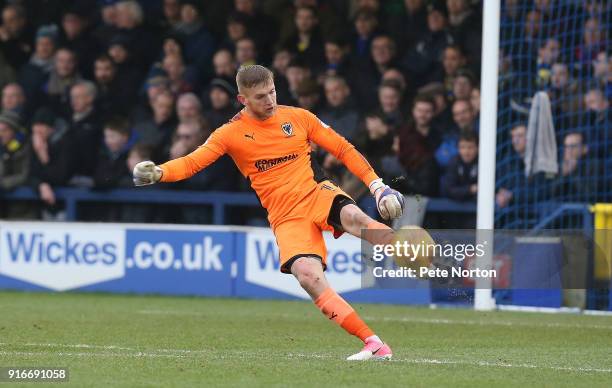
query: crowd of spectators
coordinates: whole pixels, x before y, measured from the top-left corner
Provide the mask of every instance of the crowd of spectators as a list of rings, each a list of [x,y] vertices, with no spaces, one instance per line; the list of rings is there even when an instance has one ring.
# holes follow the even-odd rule
[[[239,110],[234,75],[241,65],[257,63],[269,66],[275,74],[278,103],[308,108],[356,146],[385,180],[413,200],[441,196],[460,201],[475,201],[477,189],[479,114],[480,107],[481,1],[469,0],[160,0],[146,1],[124,0],[4,0],[2,6],[0,33],[0,84],[2,91],[0,122],[0,175],[3,192],[25,185],[34,188],[44,205],[39,209],[14,202],[4,207],[2,217],[17,218],[41,217],[61,218],[61,204],[57,203],[53,189],[61,185],[100,190],[131,186],[130,172],[137,162],[150,159],[157,163],[188,154],[204,142],[213,130],[227,121]],[[500,91],[510,105],[528,96],[514,92],[515,74],[529,70],[534,76],[521,81],[524,90],[548,89],[559,118],[588,115],[594,132],[610,123],[609,104],[612,75],[607,32],[599,28],[609,12],[603,0],[586,0],[571,10],[586,15],[582,38],[572,43],[572,65],[582,64],[570,69],[560,56],[559,40],[538,30],[543,22],[562,17],[553,0],[529,2],[506,0],[501,22],[516,21],[503,37],[513,33],[523,50],[535,53],[532,60],[518,62],[511,52],[503,53],[500,63]],[[130,221],[208,222],[210,214],[190,207],[154,212],[147,206],[92,207],[83,213],[87,219]],[[163,187],[187,190],[250,190],[227,155],[190,180]],[[367,197],[366,190],[333,156],[318,148],[314,157],[356,200]],[[586,133],[577,130],[565,137],[564,159],[581,158],[591,154],[609,155],[607,147],[589,148]],[[498,188],[497,205],[503,208],[520,196],[514,182]],[[519,131],[525,139],[525,123],[516,122],[511,135],[515,152],[519,153]],[[562,177],[584,171],[580,163],[564,161]],[[561,182],[552,192],[562,195],[571,183]],[[521,158],[517,157],[511,168],[520,168]],[[586,92],[580,80],[590,81]]]

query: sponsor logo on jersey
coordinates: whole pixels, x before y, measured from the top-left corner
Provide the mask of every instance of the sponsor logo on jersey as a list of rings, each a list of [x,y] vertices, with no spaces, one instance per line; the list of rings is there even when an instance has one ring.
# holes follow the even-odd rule
[[[269,159],[265,159],[259,160],[255,162],[255,166],[260,173],[282,163],[296,159],[297,159],[298,155],[296,154],[291,154],[287,155],[281,157]]]

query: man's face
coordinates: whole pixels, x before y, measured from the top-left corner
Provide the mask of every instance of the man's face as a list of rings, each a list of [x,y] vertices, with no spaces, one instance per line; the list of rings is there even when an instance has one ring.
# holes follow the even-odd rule
[[[174,109],[174,101],[171,95],[167,93],[162,93],[157,96],[153,101],[152,108],[154,112],[156,118],[162,121],[169,119]]]
[[[2,16],[2,26],[9,32],[10,36],[14,37],[18,35],[24,27],[25,23],[25,19],[19,16],[15,9],[11,7],[3,9]]]
[[[106,60],[96,60],[94,67],[94,72],[96,81],[100,84],[107,84],[114,80],[115,72],[114,65],[110,61]]]
[[[450,75],[454,75],[461,66],[465,64],[465,60],[459,51],[452,47],[444,50],[443,60],[443,64],[444,68],[446,74]]]
[[[342,48],[338,45],[334,43],[328,42],[325,45],[325,53],[326,59],[329,64],[340,64],[342,60],[344,54]]]
[[[430,32],[438,32],[444,29],[446,22],[445,16],[439,11],[435,10],[428,13],[427,20],[428,28]]]
[[[554,64],[552,67],[551,82],[553,87],[560,89],[566,86],[569,82],[569,75],[567,67],[563,64]]]
[[[461,100],[454,103],[452,110],[453,114],[453,118],[458,127],[463,130],[469,128],[472,124],[474,119],[473,112],[471,106],[468,102]]]
[[[73,39],[79,36],[83,30],[84,26],[84,22],[79,16],[72,14],[66,14],[62,20],[62,27],[66,35],[69,39]]]
[[[231,41],[235,42],[242,38],[247,37],[247,29],[246,25],[240,22],[233,20],[228,22],[227,27],[227,34]]]
[[[112,152],[119,152],[124,148],[128,141],[128,136],[117,131],[109,128],[104,128],[104,142],[108,149]]]
[[[36,40],[35,49],[35,54],[37,58],[41,59],[46,60],[50,59],[53,55],[55,49],[55,45],[52,39],[47,37],[42,36]]]
[[[164,0],[163,5],[163,11],[164,15],[167,20],[176,20],[180,18],[181,10],[180,4],[179,0]]]
[[[64,50],[60,50],[56,53],[55,60],[55,68],[57,72],[60,77],[66,77],[70,76],[74,73],[76,65],[75,61],[74,56],[70,51]]]
[[[233,77],[235,74],[236,67],[233,61],[232,56],[229,51],[224,50],[215,54],[213,58],[213,63],[216,75],[222,76]]]
[[[331,79],[333,80],[326,81],[324,85],[326,99],[330,106],[335,107],[341,106],[345,101],[349,94],[349,90],[347,86],[341,81]]]
[[[461,159],[464,163],[472,163],[476,158],[478,153],[478,149],[477,144],[471,141],[460,140],[458,144],[458,152]]]
[[[238,99],[247,109],[253,116],[261,120],[264,120],[272,116],[276,110],[277,106],[275,84],[271,81],[249,88],[243,88],[240,92]]]
[[[2,94],[2,109],[9,110],[13,110],[17,109],[21,107],[25,101],[25,97],[20,87],[14,84],[9,84],[3,89]]]
[[[209,95],[213,109],[217,109],[218,110],[226,108],[231,102],[230,97],[226,92],[217,87],[213,87],[211,90]]]
[[[308,71],[304,68],[297,66],[292,66],[287,68],[286,75],[290,90],[295,90],[304,80],[308,78]]]
[[[83,85],[76,85],[72,87],[70,94],[71,98],[71,105],[74,113],[81,113],[85,112],[90,109],[93,105],[93,97],[88,93],[87,88]]]
[[[287,50],[282,50],[275,53],[273,61],[273,65],[272,65],[275,70],[281,74],[285,74],[288,66],[291,60],[291,53]]]
[[[459,76],[454,79],[453,84],[453,93],[456,99],[468,99],[471,97],[472,87],[470,80],[464,76]]]
[[[256,50],[255,45],[253,41],[249,39],[244,39],[239,41],[236,45],[236,58],[238,62],[242,64],[247,62],[256,60]]]
[[[599,112],[604,110],[608,108],[608,103],[601,92],[601,91],[597,90],[593,90],[586,93],[584,100],[586,109],[590,111]]]
[[[544,63],[549,64],[556,62],[559,57],[560,53],[560,46],[558,40],[554,39],[548,39],[543,47],[539,51],[540,60]]]
[[[167,74],[169,79],[174,81],[179,80],[182,76],[184,71],[184,67],[182,59],[176,55],[171,55],[165,57],[163,61],[163,69]]]
[[[53,131],[53,127],[51,127],[45,124],[41,123],[34,123],[32,126],[32,136],[36,137],[44,141],[46,141],[49,137]]]
[[[313,29],[317,23],[317,19],[311,10],[305,8],[301,8],[297,10],[295,17],[295,23],[297,30],[301,33],[310,33]]]
[[[416,103],[413,108],[412,114],[415,121],[416,125],[420,127],[429,125],[432,119],[434,114],[434,110],[432,104],[425,102],[420,101]]]
[[[198,19],[199,17],[197,9],[192,5],[190,4],[184,4],[181,8],[181,20],[183,23],[190,24],[195,23]]]
[[[395,88],[389,87],[383,87],[379,89],[379,102],[383,112],[388,113],[393,112],[399,109],[400,99],[401,101],[401,96]]]
[[[0,143],[5,146],[14,138],[14,130],[8,125],[4,123],[0,123]]]
[[[405,9],[412,14],[418,11],[423,5],[423,0],[404,0]]]
[[[463,12],[467,9],[467,4],[465,0],[447,0],[447,8],[450,15],[455,15],[459,14]]]
[[[382,37],[373,40],[371,47],[371,52],[372,58],[377,65],[387,65],[393,58],[394,52],[391,41],[387,37]]]
[[[583,143],[581,135],[575,134],[570,134],[565,137],[564,142],[564,160],[578,160],[585,156],[587,152],[587,147]]]
[[[197,148],[203,142],[202,135],[200,128],[198,125],[192,123],[188,124],[183,123],[178,126],[176,134],[177,141],[183,142],[189,152]]]
[[[471,105],[474,112],[479,112],[480,110],[480,90],[476,88],[474,88],[471,93],[470,98],[470,105]]]
[[[183,98],[178,100],[177,107],[177,114],[181,122],[186,122],[197,121],[200,116],[200,109],[196,101],[191,99]]]
[[[527,128],[523,125],[521,125],[516,127],[511,130],[511,140],[514,151],[519,155],[523,155],[525,151],[526,147],[526,134]]]
[[[236,0],[234,1],[235,9],[237,12],[241,12],[247,14],[251,14],[255,11],[254,5],[254,1],[252,0]]]
[[[367,37],[373,33],[377,26],[377,19],[365,16],[359,16],[355,21],[355,29],[360,36]]]

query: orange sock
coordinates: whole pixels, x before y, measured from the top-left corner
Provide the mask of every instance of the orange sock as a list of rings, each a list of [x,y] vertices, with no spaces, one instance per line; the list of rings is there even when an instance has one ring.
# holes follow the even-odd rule
[[[365,323],[348,303],[329,286],[315,301],[316,306],[320,309],[323,314],[329,319],[334,321],[349,333],[356,336],[365,342],[365,339],[375,334],[372,331]]]
[[[368,224],[363,232],[363,238],[372,244],[389,244],[393,242],[394,238],[394,232],[391,228],[384,224],[377,221],[373,221]]]

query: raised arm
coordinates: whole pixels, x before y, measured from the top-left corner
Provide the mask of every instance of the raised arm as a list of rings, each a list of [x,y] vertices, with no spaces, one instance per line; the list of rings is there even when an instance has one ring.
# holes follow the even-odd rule
[[[136,186],[150,185],[159,182],[173,182],[186,179],[192,176],[214,162],[227,152],[227,142],[219,129],[212,134],[205,143],[194,151],[187,155],[167,162],[158,166],[150,161],[141,162],[136,165],[133,172],[133,179]]]
[[[356,176],[369,188],[371,193],[375,196],[378,210],[381,215],[384,219],[397,218],[402,215],[404,206],[404,199],[402,194],[384,184],[381,178],[377,175],[372,167],[362,154],[350,143],[344,138],[310,112],[304,111],[308,123],[309,133],[308,137],[317,144],[333,155],[339,160]]]

